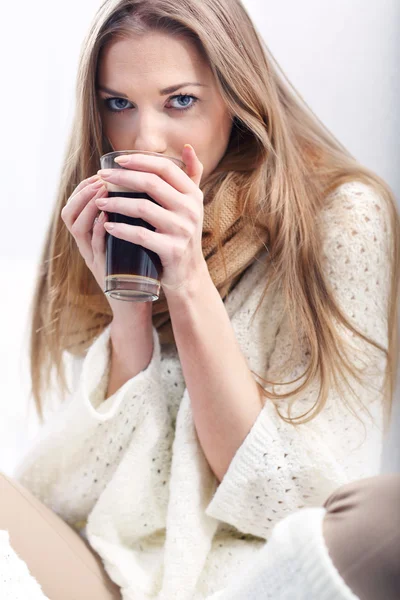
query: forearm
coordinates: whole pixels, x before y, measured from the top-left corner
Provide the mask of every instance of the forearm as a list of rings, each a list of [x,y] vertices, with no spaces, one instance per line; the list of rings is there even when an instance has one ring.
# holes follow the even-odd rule
[[[219,481],[223,478],[233,457],[249,432],[261,410],[262,405],[257,385],[237,342],[228,316],[221,298],[210,277],[205,269],[190,289],[180,292],[166,292],[175,338],[186,383],[190,396],[193,416],[199,440],[209,464]]]
[[[114,318],[111,324],[110,335],[111,357],[110,370],[107,394],[107,398],[116,392],[127,381],[145,369],[151,361],[153,350],[153,342],[151,312],[152,309],[150,301],[145,303],[138,303],[130,307],[131,311],[123,320],[118,321]]]

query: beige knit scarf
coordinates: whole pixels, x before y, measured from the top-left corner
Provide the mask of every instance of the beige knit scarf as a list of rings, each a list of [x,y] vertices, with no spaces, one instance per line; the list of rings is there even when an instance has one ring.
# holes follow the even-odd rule
[[[237,185],[232,179],[226,186],[223,197],[223,205],[217,207],[213,197],[204,206],[203,236],[202,240],[203,252],[211,278],[223,299],[228,292],[266,244],[267,240],[266,228],[261,225],[253,224],[242,216],[242,210],[239,204]],[[80,353],[88,346],[95,335],[109,323],[112,317],[111,309],[103,293],[75,297],[72,309],[74,313],[74,333],[70,330],[66,334],[67,342],[64,346],[74,353]],[[162,290],[159,300],[153,303],[153,323],[159,333],[161,344],[174,343],[172,327],[166,299]],[[221,237],[222,253],[218,247],[213,231],[216,221]],[[82,331],[86,331],[86,335],[82,335]]]

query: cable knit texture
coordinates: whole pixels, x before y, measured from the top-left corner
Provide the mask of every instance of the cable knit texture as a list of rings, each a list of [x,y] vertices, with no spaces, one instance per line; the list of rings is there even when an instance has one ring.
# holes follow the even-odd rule
[[[382,445],[382,387],[385,365],[384,354],[340,328],[341,335],[352,344],[355,364],[364,369],[363,384],[350,382],[372,416],[360,412],[351,395],[331,390],[325,409],[311,422],[295,427],[282,421],[268,400],[219,484],[209,467],[196,434],[189,398],[177,353],[171,345],[161,346],[154,328],[154,352],[148,368],[124,384],[112,397],[105,399],[110,353],[110,331],[109,326],[94,342],[83,359],[75,364],[76,379],[70,399],[47,421],[17,469],[14,477],[73,527],[81,532],[100,556],[109,575],[120,587],[124,600],[202,600],[214,598],[236,598],[229,584],[238,573],[252,572],[255,590],[236,599],[294,598],[347,600],[354,598],[329,560],[320,529],[322,503],[341,484],[379,474]],[[343,310],[352,323],[377,342],[387,347],[387,316],[390,246],[388,213],[382,200],[366,185],[354,182],[340,186],[330,197],[320,217],[326,276]],[[269,292],[255,315],[255,311],[268,277],[268,268],[261,254],[224,301],[237,339],[252,371],[271,379],[283,364],[287,381],[302,373],[307,362],[308,348],[295,353],[279,287]],[[311,384],[296,403],[294,414],[303,414],[315,401],[318,386]],[[303,509],[314,526],[310,535],[302,525]],[[344,399],[360,413],[361,424],[343,403]],[[271,550],[270,542],[279,547],[276,554]]]

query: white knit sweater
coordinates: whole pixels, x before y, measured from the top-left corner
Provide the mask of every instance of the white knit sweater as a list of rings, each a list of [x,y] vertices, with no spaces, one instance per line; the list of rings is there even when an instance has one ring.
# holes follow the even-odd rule
[[[81,532],[101,557],[109,575],[120,587],[124,600],[217,600],[356,599],[330,561],[322,535],[323,502],[340,484],[379,473],[382,444],[382,385],[385,362],[383,354],[341,328],[341,333],[354,347],[351,356],[363,372],[363,385],[351,380],[355,392],[368,407],[372,419],[362,412],[346,389],[330,392],[326,407],[313,421],[294,427],[280,419],[268,400],[218,486],[198,440],[179,359],[172,346],[160,346],[157,333],[154,329],[154,352],[149,366],[122,386],[114,395],[105,400],[110,350],[108,327],[93,343],[84,359],[74,361],[76,381],[73,393],[44,426],[17,469],[14,477],[72,526]],[[332,194],[320,218],[326,274],[340,305],[352,323],[385,347],[387,343],[388,259],[390,247],[388,213],[383,202],[368,186],[355,182],[342,185]],[[306,347],[292,353],[293,341],[279,288],[269,292],[254,317],[255,310],[269,274],[261,255],[244,275],[224,303],[234,331],[251,370],[272,379],[284,363],[287,382],[303,372],[309,354]],[[301,394],[293,414],[298,416],[313,405],[317,391],[316,383]],[[343,399],[359,413],[362,423],[344,406]],[[13,553],[16,565],[18,558],[9,547],[8,574]],[[1,595],[12,600],[25,596]]]

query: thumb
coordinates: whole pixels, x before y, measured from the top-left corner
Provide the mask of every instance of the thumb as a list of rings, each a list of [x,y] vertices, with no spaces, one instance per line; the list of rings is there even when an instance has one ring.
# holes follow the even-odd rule
[[[189,144],[185,144],[182,153],[182,159],[185,164],[185,172],[192,180],[198,187],[200,184],[204,167],[198,158],[193,147]]]

